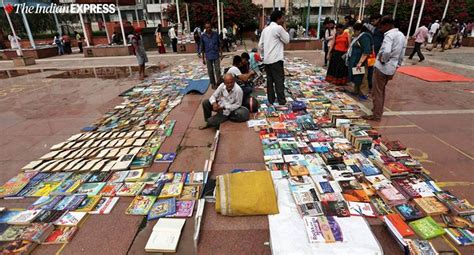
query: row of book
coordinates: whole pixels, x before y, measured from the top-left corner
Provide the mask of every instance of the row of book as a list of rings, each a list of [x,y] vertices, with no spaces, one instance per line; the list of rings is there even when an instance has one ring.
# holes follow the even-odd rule
[[[344,242],[344,235],[337,223],[337,217],[367,217],[380,218],[385,224],[405,252],[419,248],[423,245],[431,245],[429,240],[445,234],[459,245],[469,245],[474,242],[473,229],[474,207],[467,201],[439,188],[433,179],[423,172],[420,162],[410,156],[405,147],[400,141],[384,139],[379,133],[360,117],[363,113],[358,103],[337,88],[325,83],[321,74],[310,65],[298,59],[287,62],[290,70],[294,75],[285,81],[287,90],[287,105],[270,105],[265,96],[258,97],[260,104],[259,111],[248,125],[258,131],[262,144],[267,170],[282,171],[288,177],[288,184],[296,206],[305,224],[309,242]]]

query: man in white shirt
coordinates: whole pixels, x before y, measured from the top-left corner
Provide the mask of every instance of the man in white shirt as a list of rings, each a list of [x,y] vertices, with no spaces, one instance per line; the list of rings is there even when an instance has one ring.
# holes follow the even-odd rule
[[[242,102],[245,106],[248,99],[253,91],[253,87],[249,83],[254,76],[255,76],[256,72],[252,70],[251,71],[246,73],[242,73],[241,69],[242,67],[242,57],[238,55],[236,55],[233,59],[233,65],[226,72],[232,74],[238,83],[243,92],[243,98]]]
[[[364,119],[376,121],[380,121],[383,114],[383,109],[385,97],[385,88],[389,80],[393,78],[397,68],[402,64],[405,51],[405,38],[404,34],[394,27],[394,21],[391,16],[383,16],[379,24],[380,29],[384,34],[384,39],[380,50],[378,54],[374,70],[372,95],[373,101],[373,115],[364,116]]]
[[[432,43],[432,42],[434,38],[437,33],[437,32],[440,27],[439,20],[436,20],[431,26],[429,31],[428,38],[428,43]]]
[[[21,51],[19,50],[20,42],[21,39],[17,36],[12,35],[14,34],[10,34],[8,35],[8,39],[10,42],[11,48],[13,49],[17,49],[16,51],[18,56],[21,57]]]
[[[172,44],[173,52],[177,52],[177,41],[178,41],[176,32],[177,26],[178,25],[175,25],[171,27],[168,32],[168,36],[170,37]]]
[[[236,122],[243,122],[249,120],[249,110],[242,106],[243,91],[235,81],[233,74],[227,73],[224,77],[224,81],[214,92],[208,100],[204,100],[202,104],[206,125],[198,128],[201,129],[205,129],[211,127],[219,128],[220,124],[228,120]],[[212,116],[213,111],[218,113],[216,115]]]
[[[286,103],[284,81],[284,44],[289,43],[290,39],[288,33],[283,26],[285,22],[283,14],[281,11],[276,10],[270,15],[271,22],[263,31],[258,46],[262,54],[267,76],[267,97],[270,104],[273,104],[277,100],[280,105],[285,105]],[[275,91],[276,93],[276,99],[275,97]]]

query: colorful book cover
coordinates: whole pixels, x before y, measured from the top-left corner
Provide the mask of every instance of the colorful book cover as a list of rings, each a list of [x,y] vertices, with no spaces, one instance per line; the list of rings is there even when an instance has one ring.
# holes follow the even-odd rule
[[[298,212],[299,211],[301,216],[303,217],[308,216],[312,217],[319,216],[323,215],[323,211],[321,205],[321,203],[316,201],[314,202],[297,205]]]
[[[204,172],[190,172],[192,173],[188,173],[185,184],[188,185],[202,185],[204,181]]]
[[[160,173],[160,175],[156,181],[159,182],[164,182],[164,183],[168,182],[172,182],[174,179],[174,173],[170,172],[168,173]]]
[[[124,181],[127,177],[129,173],[129,171],[117,171],[112,174],[113,175],[109,178],[108,182],[111,183],[119,183],[124,182]]]
[[[20,173],[16,176],[12,178],[0,187],[0,197],[14,196],[15,195],[19,192],[27,185],[31,178],[32,178],[37,174],[34,172],[24,172]]]
[[[415,203],[425,214],[430,215],[438,215],[446,213],[450,210],[435,197],[422,197],[420,198],[416,198],[413,200]]]
[[[109,214],[114,207],[117,202],[118,202],[119,198],[120,197],[102,197],[99,201],[96,206],[93,210],[88,213],[91,214]]]
[[[336,242],[342,242],[344,241],[343,237],[343,233],[341,228],[337,221],[335,217],[328,216],[326,218],[329,225],[332,233]]]
[[[336,242],[336,240],[334,234],[333,234],[331,226],[328,221],[327,217],[323,216],[318,216],[318,222],[323,236],[326,243],[332,243]]]
[[[63,215],[57,220],[54,223],[55,225],[60,226],[68,226],[66,227],[76,226],[82,221],[86,218],[84,217],[88,214],[85,212],[73,212],[69,211]]]
[[[65,196],[52,208],[55,210],[66,210],[69,204],[73,199],[73,196]]]
[[[187,177],[187,173],[181,172],[177,172],[173,174],[175,175],[174,176],[172,182],[175,183],[183,183],[183,185]]]
[[[41,214],[33,221],[36,223],[52,223],[61,217],[67,211],[63,210],[60,211],[56,210],[43,210],[42,214]]]
[[[474,244],[474,236],[471,230],[467,229],[448,228],[444,228],[445,232],[453,239],[454,243],[455,241],[458,245],[465,246]]]
[[[173,214],[166,216],[169,217],[190,217],[193,215],[193,211],[195,203],[194,199],[190,201],[176,201],[176,212]]]
[[[164,183],[162,182],[157,182],[159,183],[148,184],[150,183],[145,184],[145,185],[141,193],[141,195],[148,195],[157,196],[161,193],[162,187],[163,189]]]
[[[372,208],[371,204],[370,203],[358,202],[350,202],[349,200],[348,204],[349,210],[351,215],[356,216],[376,217],[377,215]]]
[[[147,221],[148,219],[148,221],[176,213],[176,199],[174,198],[171,198],[167,199],[161,199],[156,201],[148,213]]]
[[[47,237],[43,243],[44,244],[60,244],[67,243],[72,240],[73,236],[77,232],[78,228],[76,227],[56,227],[51,234]]]
[[[157,153],[157,154],[154,161],[157,163],[172,163],[176,157],[176,153],[168,152],[170,153]]]
[[[443,228],[430,217],[432,216],[427,216],[427,217],[410,222],[409,225],[417,234],[417,235],[426,240],[431,239],[438,236],[443,235],[445,232]]]
[[[396,205],[395,208],[406,221],[410,221],[414,220],[419,219],[425,216],[425,214],[415,207],[410,204],[402,204],[400,205]]]
[[[86,183],[82,184],[79,188],[76,193],[82,194],[93,195],[97,195],[100,191],[106,184],[105,182],[95,182],[93,183]]]
[[[25,240],[17,240],[10,242],[6,242],[0,243],[0,251],[2,251],[2,254],[11,254],[20,255],[29,254],[35,249],[38,244],[37,243]]]
[[[126,214],[135,215],[147,215],[154,203],[157,198],[154,196],[145,196],[139,195],[141,196],[136,196],[132,202],[129,206],[126,211]]]
[[[46,237],[50,235],[54,228],[53,224],[49,223],[32,223],[32,224],[28,226],[28,227],[22,234],[20,238],[23,240],[32,241],[32,242],[41,243],[45,240]]]
[[[104,182],[108,181],[109,178],[112,174],[112,172],[96,172],[91,175],[91,176],[87,181],[87,183],[97,183]]]
[[[184,186],[181,193],[178,198],[178,200],[195,200],[199,199],[200,192],[201,190],[201,186],[195,185],[186,185],[188,186]]]
[[[294,199],[296,204],[299,205],[313,202],[318,201],[318,199],[316,191],[313,185],[296,185],[294,186],[290,186],[290,190]]]
[[[310,243],[324,243],[325,239],[319,223],[318,217],[304,217],[305,228],[307,233],[308,238]]]
[[[81,212],[87,212],[91,211],[96,207],[99,202],[101,198],[101,196],[100,195],[96,195],[94,196],[89,196],[85,197],[85,198],[74,211]]]
[[[43,196],[38,198],[33,204],[28,207],[28,210],[41,209],[48,210],[52,210],[58,202],[59,202],[65,197],[61,195],[57,196]]]
[[[159,196],[159,198],[163,198],[178,197],[181,193],[183,189],[183,183],[165,183],[165,184]]]
[[[116,193],[116,196],[135,196],[139,194],[140,194],[145,185],[145,183],[139,182],[125,182]]]
[[[45,178],[45,182],[61,182],[65,180],[70,177],[73,173],[71,172],[58,172],[51,175],[51,176],[46,179]]]
[[[12,225],[10,225],[4,232],[0,234],[0,241],[3,242],[12,241],[16,240],[20,238],[22,234],[28,226]]]
[[[140,179],[136,180],[139,182],[148,183],[152,184],[158,181],[158,180],[162,174],[163,173],[146,172],[145,172]]]
[[[293,177],[289,177],[288,180],[291,186],[292,185],[307,185],[307,184],[311,185],[312,183],[311,178],[308,176],[291,176]]]
[[[343,201],[344,200],[340,200],[338,201],[322,201],[321,204],[322,204],[323,210],[326,216],[350,217],[350,212],[348,207],[347,202]]]
[[[27,210],[21,211],[7,222],[8,224],[15,225],[28,225],[37,217],[42,213],[42,210],[40,209],[36,209],[38,210]]]
[[[300,176],[309,175],[309,172],[305,165],[297,164],[290,163],[289,168],[289,172],[291,176]],[[286,159],[285,160],[286,162]]]
[[[127,176],[124,181],[127,182],[134,182],[140,179],[143,173],[143,169],[136,169],[134,170],[130,170]]]
[[[120,189],[123,184],[119,182],[117,183],[112,182],[108,182],[101,190],[98,194],[98,195],[105,196],[111,196],[111,197],[116,195],[116,192]]]
[[[43,182],[38,185],[37,186],[35,191],[31,196],[35,197],[46,196],[50,195],[51,192],[57,188],[60,184],[60,182]]]
[[[71,200],[68,204],[65,209],[68,210],[74,210],[84,201],[87,196],[86,194],[74,194],[76,195],[72,195],[72,199]]]
[[[56,195],[68,195],[74,193],[81,185],[83,183],[89,178],[90,178],[90,174],[88,173],[81,173],[73,175],[71,177],[63,181],[51,194]]]

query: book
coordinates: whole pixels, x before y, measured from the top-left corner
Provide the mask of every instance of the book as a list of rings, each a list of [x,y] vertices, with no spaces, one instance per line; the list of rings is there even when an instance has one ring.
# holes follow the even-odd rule
[[[34,197],[47,196],[59,186],[61,182],[41,182],[41,183],[37,185],[34,191],[34,192],[30,195]]]
[[[190,217],[193,215],[193,211],[195,203],[194,199],[190,201],[176,201],[176,212],[172,214],[165,216],[168,217]]]
[[[410,221],[409,225],[417,234],[417,235],[426,240],[431,239],[438,236],[443,235],[445,232],[443,228],[430,217],[432,216],[428,216],[411,222]]]
[[[323,208],[324,214],[327,216],[349,217],[350,217],[350,212],[346,201],[342,200],[337,200],[339,201],[322,201],[321,204]]]
[[[170,152],[166,153],[162,152],[164,153],[158,153],[156,154],[154,162],[159,163],[172,163],[176,157],[176,153],[174,153]]]
[[[93,210],[97,205],[101,199],[101,196],[99,195],[94,195],[92,196],[87,196],[78,206],[74,211],[81,212],[89,212]]]
[[[112,172],[105,172],[99,171],[101,172],[96,172],[92,174],[88,180],[85,182],[92,183],[96,183],[105,182],[109,179],[112,174]]]
[[[290,163],[289,166],[289,172],[291,176],[300,176],[309,175],[309,172],[305,165],[297,164],[299,163]]]
[[[395,208],[400,214],[405,221],[410,221],[414,220],[419,219],[425,216],[425,214],[413,205],[407,203],[407,204],[396,205]]]
[[[417,207],[427,215],[431,215],[431,216],[443,214],[447,213],[449,210],[446,206],[439,201],[436,197],[420,197],[422,198],[417,198],[413,199],[413,200]]]
[[[29,225],[34,219],[40,215],[42,211],[41,209],[36,209],[38,210],[29,210],[21,211],[9,220],[8,221],[7,223],[11,225]]]
[[[442,191],[440,192],[436,192],[434,193],[437,198],[444,204],[451,209],[452,212],[458,215],[473,215],[474,213],[474,206],[470,204],[467,200],[460,199],[455,196],[449,192],[447,191]]]
[[[139,182],[148,183],[152,184],[157,182],[160,177],[161,175],[162,177],[162,173],[148,172],[144,172],[146,173],[143,173],[142,177],[137,180]]]
[[[7,223],[19,214],[22,212],[19,210],[5,210],[0,213],[0,223]]]
[[[469,229],[453,228],[444,228],[445,231],[455,243],[462,246],[466,246],[474,244],[474,233],[473,231]]]
[[[100,191],[97,195],[105,196],[109,196],[111,197],[115,196],[117,191],[120,189],[123,184],[120,182],[107,182],[106,184]]]
[[[119,198],[120,197],[102,197],[97,204],[93,210],[89,211],[89,214],[109,214],[114,207],[117,202],[118,202]]]
[[[164,218],[160,218],[153,228],[153,231],[149,238],[145,247],[145,252],[176,252],[177,245],[180,239],[182,229],[187,219],[178,219]]]
[[[160,193],[159,198],[163,198],[178,197],[181,193],[184,185],[182,184],[184,183],[165,183],[163,188]]]
[[[32,242],[27,240],[15,240],[15,241],[0,243],[0,251],[2,251],[2,254],[11,254],[20,255],[29,254],[36,248],[38,244],[36,242]]]
[[[148,219],[148,221],[160,218],[169,215],[176,213],[176,199],[174,198],[167,198],[169,199],[164,199],[156,200],[155,202],[148,213],[147,221]]]
[[[188,185],[200,185],[204,184],[204,172],[191,172],[190,174],[189,172],[185,181],[185,184]]]
[[[153,184],[147,183],[144,186],[144,187],[141,192],[141,195],[148,195],[157,196],[160,194],[163,187],[165,183],[163,182],[160,182],[156,183],[151,183]]]
[[[373,209],[370,203],[358,202],[353,202],[349,201],[348,204],[349,211],[351,215],[356,216],[376,217],[377,217],[377,215]]]
[[[60,244],[67,243],[72,240],[73,236],[74,236],[78,229],[77,227],[56,227],[52,232],[45,240],[42,244]]]
[[[42,209],[47,210],[52,210],[58,202],[59,202],[65,197],[61,195],[57,196],[43,196],[38,198],[33,204],[28,207],[28,210]]]
[[[385,225],[386,225],[389,232],[394,238],[396,241],[396,242],[403,252],[405,254],[409,254],[408,251],[408,246],[406,242],[406,239],[404,239],[404,236],[400,233],[398,228],[394,226],[394,224],[386,217],[388,216],[384,216],[383,218]]]
[[[19,192],[27,185],[31,178],[32,178],[37,174],[34,172],[22,172],[17,175],[9,180],[4,184],[0,187],[0,197],[14,196],[15,195]]]
[[[129,171],[127,176],[124,181],[127,182],[132,182],[136,181],[140,179],[143,173],[143,169],[134,169],[136,170],[131,170]]]
[[[109,177],[108,183],[119,183],[124,182],[125,178],[127,178],[129,171],[118,171],[114,172],[110,178]]]
[[[82,184],[76,192],[77,193],[82,194],[93,195],[97,195],[106,184],[105,182],[95,182],[91,183],[86,183]]]
[[[7,229],[0,234],[0,240],[1,242],[14,241],[20,238],[22,234],[28,227],[29,226],[23,225],[10,225]]]
[[[299,205],[307,203],[311,203],[314,202],[319,201],[318,198],[316,191],[313,185],[296,185],[294,186],[290,186],[290,190],[294,199],[296,204]]]
[[[49,223],[32,223],[25,229],[20,238],[23,240],[31,241],[37,243],[41,243],[51,234],[54,229],[54,228],[53,224]]]
[[[417,239],[405,239],[406,244],[407,242],[409,253],[411,255],[436,255],[440,254],[438,252],[430,241]]]
[[[469,228],[473,229],[474,227],[474,223],[467,217],[458,216],[454,215],[450,215],[442,214],[441,217],[446,226],[454,228]]]
[[[59,219],[54,222],[54,225],[61,226],[71,227],[72,226],[76,226],[86,218],[84,217],[88,214],[85,212],[75,212],[69,211],[62,215]]]
[[[64,210],[43,210],[43,211],[39,216],[35,218],[34,223],[52,223],[61,217],[66,211]]]
[[[154,196],[146,196],[138,195],[140,196],[136,196],[129,206],[126,211],[126,214],[135,215],[147,215],[154,203],[157,198]]]
[[[290,185],[311,185],[312,183],[311,178],[309,176],[303,175],[305,176],[290,176],[288,179]]]
[[[318,220],[318,217],[304,217],[303,220],[304,220],[306,232],[310,243],[324,243],[325,239]]]
[[[407,202],[407,200],[393,185],[389,184],[377,191],[378,195],[388,204],[392,206],[403,204]]]
[[[392,226],[396,229],[399,234],[403,237],[411,236],[415,234],[412,229],[408,226],[400,215],[395,213],[394,213],[384,216],[383,218],[386,224],[388,220]]]
[[[139,182],[125,182],[116,193],[116,196],[135,196],[140,194],[145,185],[145,183]]]
[[[312,217],[319,216],[323,215],[323,211],[320,202],[314,201],[316,202],[305,203],[297,205],[297,208],[299,212],[302,217],[308,216]]]
[[[195,200],[199,199],[201,192],[201,186],[195,185],[187,185],[183,187],[183,188],[180,195],[179,194],[178,200]]]
[[[51,194],[56,195],[69,195],[75,192],[91,175],[88,173],[78,173],[80,174],[75,174],[70,177],[62,182],[61,183],[56,189],[51,192]]]

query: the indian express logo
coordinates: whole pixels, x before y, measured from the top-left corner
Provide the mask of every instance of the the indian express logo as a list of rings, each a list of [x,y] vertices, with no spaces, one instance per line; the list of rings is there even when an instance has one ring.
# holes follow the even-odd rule
[[[60,14],[58,13],[73,14],[85,13],[96,14],[114,14],[116,11],[116,4],[74,4],[60,5],[53,3],[49,5],[43,5],[37,4],[32,6],[26,5],[26,3],[22,4],[17,4],[13,5],[15,13],[36,14],[54,14],[52,13]]]

